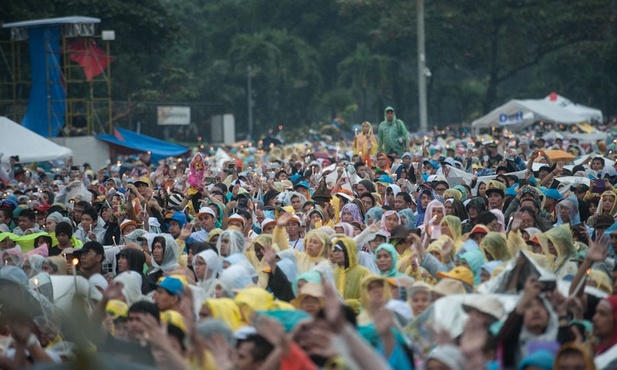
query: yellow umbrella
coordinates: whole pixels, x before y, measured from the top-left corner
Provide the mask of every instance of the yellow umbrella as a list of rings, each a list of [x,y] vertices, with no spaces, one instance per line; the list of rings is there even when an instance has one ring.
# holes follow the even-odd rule
[[[545,151],[545,153],[551,160],[555,162],[557,161],[570,162],[574,160],[575,156],[570,153],[567,152],[562,150],[549,150]]]

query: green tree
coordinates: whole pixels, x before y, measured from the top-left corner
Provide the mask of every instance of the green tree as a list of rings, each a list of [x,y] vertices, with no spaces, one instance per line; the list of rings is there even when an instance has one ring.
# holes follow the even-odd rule
[[[361,97],[362,115],[363,120],[367,118],[368,98],[369,91],[373,91],[377,96],[387,83],[388,79],[387,69],[392,60],[388,57],[372,53],[368,46],[363,43],[358,43],[356,47],[355,51],[344,59],[338,64],[339,76],[339,83],[342,85],[347,85],[355,90],[360,92]]]

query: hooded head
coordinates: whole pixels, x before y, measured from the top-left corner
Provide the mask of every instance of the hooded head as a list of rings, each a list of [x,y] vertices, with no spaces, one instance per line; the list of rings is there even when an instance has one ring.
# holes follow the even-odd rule
[[[384,120],[388,122],[396,121],[396,114],[393,107],[389,106],[387,106],[384,111]],[[391,117],[388,116],[388,112],[391,111],[392,111],[392,113]]]
[[[361,213],[359,207],[354,203],[347,203],[342,207],[340,215],[342,219],[343,212],[349,212],[352,216],[354,221],[362,223],[363,221]]]
[[[204,302],[203,305],[209,311],[210,317],[223,321],[233,330],[237,330],[241,325],[241,316],[239,308],[233,299],[227,298],[220,298],[216,299],[209,299]]]
[[[216,247],[220,256],[228,256],[237,253],[244,253],[245,249],[245,241],[244,237],[242,233],[234,229],[228,229],[222,233],[217,242]]]
[[[489,232],[482,240],[480,244],[480,250],[484,253],[485,257],[488,261],[497,260],[506,261],[512,258],[511,254],[507,247],[507,241],[504,234],[495,232]]]
[[[244,323],[251,325],[250,324],[256,311],[266,311],[273,308],[274,304],[274,297],[269,292],[262,288],[256,287],[249,287],[239,291],[234,299],[240,311]]]
[[[328,253],[328,249],[330,245],[330,241],[327,234],[322,231],[318,230],[310,230],[305,236],[303,241],[304,245],[304,249],[305,253],[309,254],[309,256],[314,257],[327,258]],[[322,244],[321,250],[316,255],[312,255],[309,252],[309,244],[312,238],[318,239]]]
[[[206,264],[205,269],[204,277],[199,280],[205,281],[216,278],[220,272],[220,264],[218,256],[213,250],[204,250],[193,257],[192,265],[193,265],[194,270],[198,264],[199,260],[203,261]]]
[[[480,250],[476,249],[467,252],[461,255],[460,260],[462,264],[466,264],[473,273],[474,275],[474,285],[479,285],[481,281],[481,271],[485,260],[484,256]]]
[[[337,262],[341,268],[345,269],[349,269],[354,267],[358,265],[358,260],[356,243],[354,239],[347,237],[341,237],[333,240],[333,249],[336,259],[336,253],[342,253],[343,255],[341,258],[340,263],[338,260]],[[341,259],[344,255],[344,260]]]
[[[391,298],[391,290],[384,276],[374,275],[369,275],[362,280],[361,287],[361,304],[364,309],[368,311],[374,311],[384,306]],[[380,289],[381,294],[377,295],[371,292],[375,288]]]
[[[383,210],[381,207],[377,206],[368,210],[365,215],[364,223],[368,224],[368,221],[369,217],[372,222],[372,223],[376,222],[382,218],[383,214]]]
[[[538,239],[546,256],[555,255],[555,260],[554,265],[558,266],[565,260],[575,253],[575,248],[570,227],[568,224],[565,224],[551,229],[542,234],[538,235]]]
[[[377,247],[374,254],[374,260],[377,264],[377,259],[379,252],[383,250],[389,254],[392,260],[392,263],[390,267],[387,271],[379,271],[379,274],[386,277],[395,277],[399,274],[397,268],[398,253],[393,245],[385,243]]]
[[[449,230],[451,234],[451,237],[455,243],[460,240],[462,236],[462,226],[460,218],[453,216],[444,216],[439,226],[446,226]]]
[[[134,271],[140,274],[142,274],[145,262],[147,261],[143,252],[139,250],[131,248],[124,248],[115,256],[117,261],[122,255],[127,261],[129,266],[129,270]]]
[[[170,272],[180,267],[178,261],[179,257],[179,253],[177,244],[173,237],[169,234],[156,234],[153,239],[149,240],[150,244],[150,250],[152,251],[155,243],[161,241],[161,237],[164,241],[163,250],[163,256],[162,263],[157,263],[153,257],[152,259],[152,268],[148,274],[152,274],[160,270],[164,272]]]

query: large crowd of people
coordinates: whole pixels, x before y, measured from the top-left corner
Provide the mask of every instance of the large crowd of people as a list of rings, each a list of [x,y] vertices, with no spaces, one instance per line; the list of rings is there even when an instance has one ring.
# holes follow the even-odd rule
[[[617,225],[617,171],[609,138],[591,141],[571,132],[567,137],[493,130],[489,135],[451,137],[446,130],[411,135],[389,106],[380,125],[364,122],[348,142],[325,138],[282,146],[247,143],[240,147],[198,148],[187,158],[156,158],[154,153],[142,153],[95,170],[75,158],[53,169],[42,164],[21,164],[15,156],[0,168],[0,257],[0,369],[19,369],[34,366],[89,368],[102,363],[117,367],[139,366],[172,369],[536,369],[617,369]]]

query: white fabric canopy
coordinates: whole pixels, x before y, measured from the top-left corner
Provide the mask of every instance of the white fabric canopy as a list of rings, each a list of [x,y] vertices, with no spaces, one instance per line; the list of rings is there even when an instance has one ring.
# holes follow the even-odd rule
[[[0,132],[2,132],[3,139],[0,145],[0,152],[4,153],[2,159],[2,163],[9,163],[9,156],[19,155],[21,163],[29,163],[55,160],[69,157],[73,155],[71,149],[59,145],[45,138],[15,122],[5,117],[0,117]]]
[[[603,115],[601,110],[597,109],[574,103],[568,99],[558,94],[553,92],[547,96],[544,100],[550,102],[559,106],[570,112],[585,117],[589,121],[597,121],[601,122],[603,119]]]
[[[567,124],[575,124],[581,122],[588,122],[590,117],[589,112],[585,113],[581,107],[573,104],[563,106],[555,101],[548,99],[530,99],[526,100],[512,100],[497,108],[486,115],[472,122],[472,127],[474,130],[493,127],[502,127],[514,131],[519,131],[532,124],[538,121],[543,121]]]

